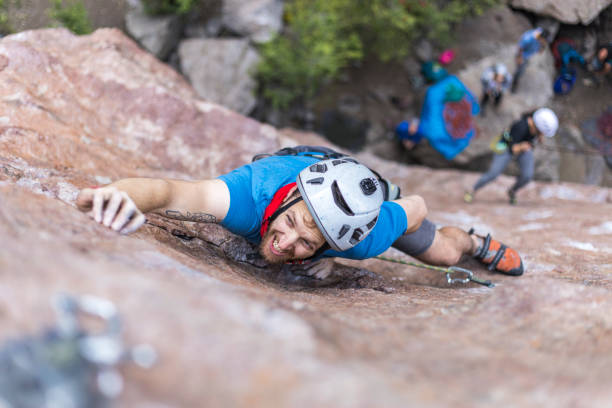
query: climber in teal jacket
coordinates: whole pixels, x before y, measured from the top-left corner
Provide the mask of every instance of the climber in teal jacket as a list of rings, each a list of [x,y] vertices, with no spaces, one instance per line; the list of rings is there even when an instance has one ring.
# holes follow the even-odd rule
[[[397,187],[374,174],[371,170],[349,157],[322,158],[316,153],[303,150],[292,155],[266,157],[240,167],[215,179],[196,181],[136,178],[120,180],[104,187],[83,189],[77,199],[77,208],[88,213],[95,221],[122,233],[131,233],[145,222],[144,213],[152,212],[176,220],[219,223],[230,231],[258,245],[261,256],[269,263],[309,263],[313,265],[311,275],[324,279],[330,272],[333,264],[324,260],[336,257],[366,259],[380,254],[392,246],[426,263],[445,266],[455,265],[463,255],[474,256],[497,271],[517,276],[524,272],[520,254],[488,236],[479,236],[454,227],[436,228],[432,222],[426,219],[427,209],[423,199],[415,195],[400,197]]]

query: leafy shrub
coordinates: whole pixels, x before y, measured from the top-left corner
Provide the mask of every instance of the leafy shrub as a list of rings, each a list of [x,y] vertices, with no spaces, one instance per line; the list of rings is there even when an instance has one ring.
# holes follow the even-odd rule
[[[288,25],[287,32],[262,45],[261,49],[262,61],[258,68],[258,76],[263,94],[275,107],[283,108],[298,98],[307,99],[312,97],[316,91],[325,81],[335,78],[341,69],[347,66],[352,61],[361,59],[363,55],[362,46],[357,33],[351,31],[350,27],[342,17],[342,9],[346,8],[353,0],[296,0],[286,4],[285,15]]]
[[[78,35],[88,34],[93,31],[91,23],[84,5],[81,0],[51,0],[51,8],[49,11],[50,18]]]
[[[0,0],[0,35],[4,35],[8,34],[13,31],[12,30],[9,23],[8,19],[8,15],[5,4],[4,5],[4,0]]]
[[[498,0],[296,0],[290,0],[285,5],[285,31],[260,47],[262,58],[257,74],[262,95],[275,107],[284,108],[295,101],[305,101],[312,97],[323,84],[336,78],[344,67],[373,55],[383,61],[398,60],[406,56],[411,50],[412,43],[418,38],[426,37],[443,43],[450,40],[452,25],[468,15],[481,13],[486,8],[499,2]]]
[[[142,0],[145,10],[148,14],[153,15],[176,14],[183,14],[187,13],[193,9],[196,4],[200,2],[200,0]]]
[[[20,6],[20,0],[0,0],[0,36],[11,34],[14,30],[11,24],[10,24],[8,11],[10,5]]]

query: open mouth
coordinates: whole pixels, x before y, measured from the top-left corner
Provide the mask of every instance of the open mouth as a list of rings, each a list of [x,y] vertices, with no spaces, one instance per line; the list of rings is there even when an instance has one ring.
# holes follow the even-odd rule
[[[282,256],[284,255],[284,251],[279,247],[279,244],[277,239],[273,239],[270,245],[270,249],[273,254],[277,256]]]

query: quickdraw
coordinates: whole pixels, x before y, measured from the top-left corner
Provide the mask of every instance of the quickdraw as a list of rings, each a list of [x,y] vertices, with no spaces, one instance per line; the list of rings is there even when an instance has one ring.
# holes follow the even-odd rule
[[[474,276],[473,272],[467,269],[454,266],[448,267],[439,267],[415,262],[405,261],[398,259],[390,258],[382,256],[378,256],[374,258],[389,262],[412,266],[442,272],[446,274],[447,283],[451,284],[458,283],[465,284],[472,282],[491,288],[495,286],[490,280],[484,280]],[[464,275],[461,277],[455,277],[458,275]]]

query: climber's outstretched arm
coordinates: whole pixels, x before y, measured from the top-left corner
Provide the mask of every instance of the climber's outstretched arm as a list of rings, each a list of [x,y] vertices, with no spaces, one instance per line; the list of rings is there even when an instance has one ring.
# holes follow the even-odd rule
[[[131,233],[140,227],[145,221],[144,213],[153,212],[166,217],[185,221],[202,222],[219,222],[223,220],[229,208],[230,197],[228,188],[224,182],[220,180],[187,181],[164,179],[130,178],[121,180],[100,188],[87,188],[82,190],[77,198],[76,204],[80,210],[88,213],[95,221],[122,233]]]

